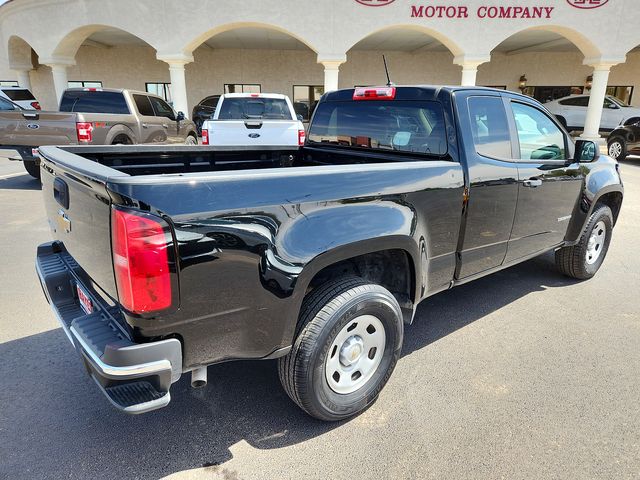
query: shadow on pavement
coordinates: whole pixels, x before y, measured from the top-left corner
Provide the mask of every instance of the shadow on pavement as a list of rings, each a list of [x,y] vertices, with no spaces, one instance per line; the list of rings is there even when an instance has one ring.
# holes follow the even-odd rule
[[[269,449],[292,445],[324,434],[340,424],[327,424],[308,417],[291,402],[280,386],[275,361],[234,362],[209,367],[209,386],[199,390],[191,389],[187,374],[171,388],[172,402],[167,408],[140,416],[127,416],[112,409],[89,378],[61,330],[47,332],[0,344],[0,418],[2,473],[7,478],[56,478],[73,476],[79,478],[156,478],[183,470],[223,463],[231,458],[230,447],[243,440],[255,448]],[[413,325],[406,328],[404,355],[410,354],[471,323],[529,293],[572,283],[556,273],[551,256],[545,256],[436,296],[423,302]]]
[[[30,175],[26,173],[18,176],[11,177],[2,179],[0,177],[0,190],[41,190],[41,185],[40,181],[30,176]]]

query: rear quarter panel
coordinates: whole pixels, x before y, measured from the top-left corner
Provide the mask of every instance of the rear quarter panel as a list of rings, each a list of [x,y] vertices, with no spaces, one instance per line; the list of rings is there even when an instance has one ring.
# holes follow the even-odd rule
[[[416,297],[420,298],[447,285],[454,275],[456,247],[462,208],[463,173],[460,164],[445,160],[371,165],[322,166],[235,172],[121,179],[107,186],[116,203],[127,203],[165,216],[173,225],[180,263],[180,306],[177,312],[153,319],[129,319],[142,335],[148,337],[175,334],[184,339],[185,368],[237,358],[260,358],[291,344],[300,305],[313,275],[326,265],[361,254],[392,248],[406,250],[416,269]]]

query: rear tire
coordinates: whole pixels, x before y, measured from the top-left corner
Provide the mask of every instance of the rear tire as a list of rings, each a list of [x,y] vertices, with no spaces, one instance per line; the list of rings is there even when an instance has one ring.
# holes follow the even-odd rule
[[[40,166],[34,161],[23,161],[23,166],[24,164],[25,169],[29,174],[29,175],[38,180],[42,179],[41,178]]]
[[[190,134],[190,135],[187,136],[185,140],[185,145],[198,145],[198,141],[196,137],[195,136]]]
[[[622,161],[626,158],[627,154],[627,150],[626,141],[619,137],[614,137],[608,141],[608,153],[610,157],[618,161]]]
[[[556,264],[561,273],[570,277],[582,280],[590,279],[597,273],[607,254],[612,235],[613,221],[613,216],[610,208],[605,205],[598,205],[593,212],[585,229],[577,245],[562,248],[555,253]]]
[[[364,410],[374,402],[393,371],[400,355],[403,336],[403,322],[400,308],[394,296],[382,286],[369,283],[358,277],[349,277],[332,281],[313,290],[305,299],[302,306],[295,340],[291,352],[278,360],[279,376],[284,389],[292,400],[312,417],[327,421],[336,421],[350,417]]]

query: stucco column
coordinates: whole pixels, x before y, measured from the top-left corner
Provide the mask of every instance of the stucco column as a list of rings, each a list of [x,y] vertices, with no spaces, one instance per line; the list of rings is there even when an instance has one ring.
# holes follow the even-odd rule
[[[50,65],[52,73],[54,88],[57,102],[59,103],[61,99],[64,92],[68,87],[67,65],[55,64]]]
[[[346,55],[318,55],[318,63],[321,63],[324,67],[324,91],[327,92],[337,90],[339,85],[339,68],[342,63],[346,62]]]
[[[613,64],[607,63],[603,63],[593,65],[594,69],[593,74],[593,79],[585,123],[584,131],[580,138],[598,141],[600,138],[599,131],[608,81],[610,70]]]
[[[18,81],[19,86],[23,88],[29,89],[31,91],[30,70],[32,69],[15,69]]]
[[[479,65],[490,61],[490,55],[459,55],[454,58],[454,63],[462,66],[461,85],[464,86],[475,86],[476,82],[477,72]]]
[[[75,65],[75,59],[70,57],[57,57],[43,58],[40,59],[40,64],[48,66],[51,68],[56,100],[58,105],[64,92],[68,87],[67,67]]]
[[[185,64],[193,62],[193,56],[180,55],[158,55],[157,58],[169,65],[169,69],[171,86],[171,94],[173,103],[173,107],[176,112],[183,112],[186,118],[190,117],[188,106],[187,88],[186,83]]]

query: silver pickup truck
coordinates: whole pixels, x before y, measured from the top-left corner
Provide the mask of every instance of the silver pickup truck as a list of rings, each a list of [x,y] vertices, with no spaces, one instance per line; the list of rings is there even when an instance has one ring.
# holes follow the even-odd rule
[[[150,143],[159,144],[181,143],[189,145],[197,145],[196,125],[184,117],[183,112],[175,112],[171,106],[160,97],[144,92],[120,89],[83,88],[66,90],[61,98],[59,112],[24,110],[9,101],[0,102],[0,148],[14,150],[20,155],[13,160],[22,160],[28,173],[36,178],[40,175],[37,156],[34,151],[37,147],[47,145],[105,145]]]

